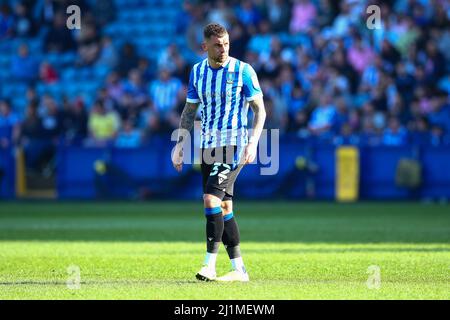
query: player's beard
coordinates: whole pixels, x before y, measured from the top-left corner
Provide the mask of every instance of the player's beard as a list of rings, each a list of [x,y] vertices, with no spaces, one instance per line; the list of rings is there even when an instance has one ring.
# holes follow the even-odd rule
[[[216,57],[215,62],[218,64],[222,64],[227,60],[228,56],[227,54],[224,54],[223,57],[219,55],[219,56]]]

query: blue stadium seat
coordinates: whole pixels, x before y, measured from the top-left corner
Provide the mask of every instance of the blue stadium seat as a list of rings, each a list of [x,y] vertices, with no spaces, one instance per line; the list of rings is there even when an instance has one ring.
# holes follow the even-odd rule
[[[73,68],[66,68],[62,71],[61,76],[61,78],[65,81],[74,81],[74,80],[76,77],[76,70]]]
[[[115,23],[111,23],[103,28],[102,32],[106,35],[117,35],[119,28],[120,30],[120,25]]]
[[[106,66],[104,66],[98,65],[100,66],[96,66],[93,70],[94,74],[94,76],[96,79],[101,81],[104,80],[109,73],[110,72],[110,68]]]
[[[25,111],[27,106],[27,100],[25,96],[20,96],[12,98],[12,105],[14,112],[21,114],[24,114]]]
[[[12,97],[23,95],[24,97],[27,89],[27,88],[26,84],[12,81],[14,82],[8,81],[10,82],[7,82],[3,83],[2,90],[2,96],[9,98],[14,98]]]
[[[77,58],[77,54],[74,52],[69,52],[62,54],[60,58],[61,59],[61,63],[65,65],[73,65]]]

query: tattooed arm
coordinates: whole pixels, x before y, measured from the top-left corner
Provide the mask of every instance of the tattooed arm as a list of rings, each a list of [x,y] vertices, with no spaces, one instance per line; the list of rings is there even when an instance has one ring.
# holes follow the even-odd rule
[[[197,110],[199,105],[198,103],[192,103],[186,102],[185,106],[182,113],[179,128],[179,133],[176,145],[174,151],[172,159],[173,164],[175,168],[180,173],[182,169],[183,151],[183,144],[193,127]]]
[[[253,126],[252,134],[249,139],[249,142],[246,148],[244,157],[245,163],[249,163],[253,162],[256,156],[257,145],[264,126],[265,121],[266,117],[266,113],[264,105],[263,98],[259,97],[254,100],[249,101],[249,105],[252,109],[254,113]]]

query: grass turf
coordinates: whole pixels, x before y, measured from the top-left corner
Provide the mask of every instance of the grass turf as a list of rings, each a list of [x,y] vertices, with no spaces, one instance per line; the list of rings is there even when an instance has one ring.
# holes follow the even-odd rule
[[[197,282],[194,277],[201,265],[204,253],[204,219],[201,203],[184,202],[106,203],[12,203],[0,203],[0,299],[337,299],[450,299],[450,216],[448,206],[411,203],[360,203],[356,204],[257,202],[239,202],[235,204],[235,212],[241,229],[242,251],[251,279],[250,283],[236,283],[230,284]],[[381,281],[379,289],[369,288],[366,283],[370,274],[368,268],[373,265],[379,266]],[[66,281],[71,278],[68,266],[80,267],[80,289],[69,289]],[[229,263],[222,246],[217,263],[219,275],[229,270]]]

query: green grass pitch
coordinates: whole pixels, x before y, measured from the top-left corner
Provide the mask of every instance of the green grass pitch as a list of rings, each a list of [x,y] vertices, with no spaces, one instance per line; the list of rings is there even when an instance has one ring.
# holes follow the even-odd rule
[[[199,202],[144,202],[74,203],[6,202],[0,203],[0,299],[265,299],[450,299],[450,211],[448,206],[413,203],[361,203],[353,204],[282,202],[237,202],[234,209],[241,231],[241,248],[251,281],[247,283],[206,283],[195,280],[195,274],[201,266],[205,252],[203,208]],[[226,252],[222,245],[217,262],[219,275],[228,271],[230,267]],[[80,287],[74,290],[73,274],[69,270],[70,265],[80,269]],[[372,275],[370,265],[379,267],[379,282],[367,281]]]

